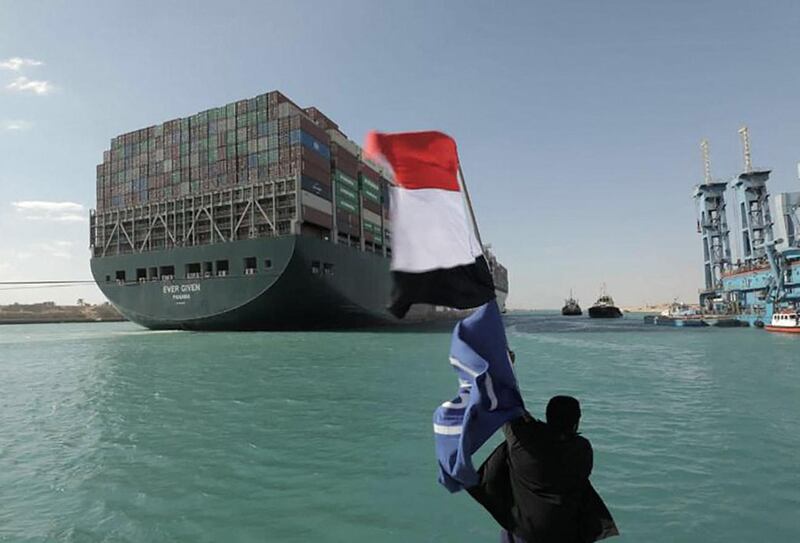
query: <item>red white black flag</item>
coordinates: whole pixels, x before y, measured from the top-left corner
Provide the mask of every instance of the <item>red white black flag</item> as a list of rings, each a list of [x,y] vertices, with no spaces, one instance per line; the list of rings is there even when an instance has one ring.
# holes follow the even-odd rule
[[[477,307],[495,298],[493,281],[472,223],[469,219],[458,179],[458,157],[455,140],[439,131],[423,132],[384,134],[373,132],[368,135],[365,147],[367,156],[384,158],[393,168],[397,185],[390,189],[392,232],[392,266],[393,285],[390,311],[401,319],[414,303],[423,303],[461,309]]]

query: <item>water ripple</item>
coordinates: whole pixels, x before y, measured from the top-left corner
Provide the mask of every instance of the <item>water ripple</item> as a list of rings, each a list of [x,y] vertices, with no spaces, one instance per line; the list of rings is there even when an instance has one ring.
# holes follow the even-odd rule
[[[0,327],[0,541],[130,542],[279,541],[491,541],[497,538],[497,527],[465,494],[452,496],[437,486],[430,422],[432,410],[454,390],[455,378],[447,363],[448,330],[413,333],[233,334],[152,333],[124,324]],[[594,483],[606,499],[624,532],[620,541],[800,541],[800,461],[800,374],[796,343],[755,330],[677,330],[648,328],[635,318],[599,323],[540,314],[509,316],[509,339],[518,356],[517,370],[529,410],[539,415],[553,393],[574,393],[583,403],[582,429],[595,448]]]

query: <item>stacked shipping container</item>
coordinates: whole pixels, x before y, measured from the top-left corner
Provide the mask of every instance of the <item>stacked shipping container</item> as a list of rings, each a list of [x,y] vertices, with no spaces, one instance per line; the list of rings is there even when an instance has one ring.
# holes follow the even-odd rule
[[[382,199],[381,180],[380,173],[365,163],[360,163],[360,186],[361,204],[363,212],[362,217],[362,221],[365,241],[379,245],[383,245],[384,229],[384,215],[382,209]]]
[[[190,117],[173,120],[116,137],[97,168],[97,215],[162,203],[243,187],[289,179],[294,179],[294,203],[285,195],[277,218],[288,222],[280,231],[288,234],[291,220],[296,232],[360,246],[364,249],[380,250],[388,243],[388,176],[378,166],[362,161],[361,149],[340,131],[336,124],[314,107],[303,110],[279,92],[273,92],[198,113]]]
[[[331,163],[335,193],[336,210],[338,234],[350,239],[361,240],[358,172],[359,174],[359,148],[335,129],[329,129],[328,133],[331,141]]]
[[[166,200],[179,196],[203,193],[215,188],[255,182],[277,176],[288,176],[294,174],[299,138],[299,116],[292,117],[291,103],[278,93],[271,93],[199,113],[189,118],[177,119],[120,136],[112,140],[111,149],[104,154],[104,161],[98,168],[98,211]]]

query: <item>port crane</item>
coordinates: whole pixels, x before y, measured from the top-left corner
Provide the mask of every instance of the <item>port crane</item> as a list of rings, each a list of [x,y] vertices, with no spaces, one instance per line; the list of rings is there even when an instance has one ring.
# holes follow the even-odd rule
[[[748,126],[742,126],[738,131],[742,149],[743,167],[740,174],[726,181],[715,181],[711,174],[708,140],[703,140],[700,145],[703,159],[703,182],[695,188],[694,197],[698,214],[698,230],[702,237],[704,262],[705,287],[700,291],[700,302],[706,311],[729,313],[753,322],[769,319],[774,311],[800,303],[800,203],[800,192],[778,194],[771,202],[767,184],[772,170],[754,167]],[[733,229],[728,226],[726,194],[729,189],[733,194]],[[735,263],[731,251],[729,238],[732,230],[734,234],[738,254]]]

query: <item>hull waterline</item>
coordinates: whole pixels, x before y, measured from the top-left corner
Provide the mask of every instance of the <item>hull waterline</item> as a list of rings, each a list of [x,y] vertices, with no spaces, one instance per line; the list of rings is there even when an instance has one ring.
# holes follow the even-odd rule
[[[589,310],[589,318],[621,318],[623,315],[619,309],[615,307],[591,307]]]
[[[196,247],[96,258],[91,263],[93,275],[104,294],[126,318],[150,329],[221,330],[302,330],[347,329],[415,323],[458,318],[463,312],[444,311],[428,306],[415,306],[406,318],[400,321],[386,311],[391,285],[388,259],[381,254],[362,251],[356,247],[333,244],[326,240],[300,236],[286,236],[281,238],[247,240]],[[179,274],[189,266],[209,264],[212,269],[225,261],[226,274],[204,273],[181,279],[146,278],[123,282],[114,279],[117,271],[161,269],[167,264]],[[504,307],[505,293],[498,292],[498,302]],[[243,263],[254,260],[257,266],[248,270]]]

